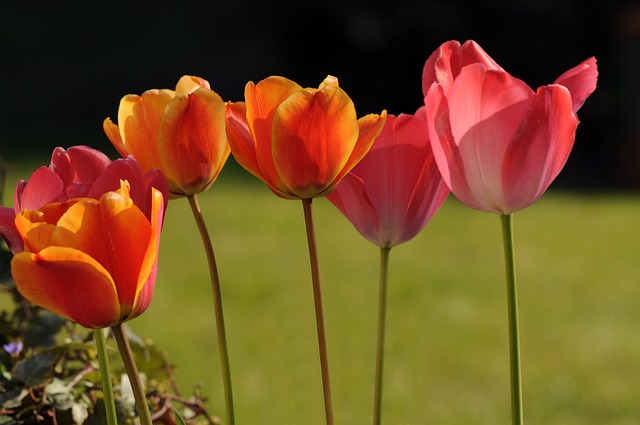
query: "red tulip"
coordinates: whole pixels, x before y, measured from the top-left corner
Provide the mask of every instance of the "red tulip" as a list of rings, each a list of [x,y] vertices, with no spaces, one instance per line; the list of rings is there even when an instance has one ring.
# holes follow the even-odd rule
[[[474,42],[468,41],[462,46],[454,41],[444,44],[427,59],[423,75],[423,87],[428,116],[429,132],[436,161],[446,183],[457,198],[470,207],[480,210],[502,214],[509,214],[529,206],[543,194],[565,165],[573,145],[578,121],[576,112],[595,89],[598,72],[595,58],[591,58],[561,75],[553,84],[538,88],[535,92],[527,85],[504,71]]]
[[[14,256],[11,262],[11,270],[17,289],[29,301],[89,328],[100,328],[112,326],[140,315],[150,304],[155,283],[160,234],[164,211],[164,196],[159,190],[151,189],[149,211],[148,216],[134,201],[129,194],[129,183],[123,181],[120,190],[103,194],[99,200],[88,198],[76,198],[61,203],[57,202],[46,204],[38,210],[24,210],[16,218],[16,226],[24,242],[24,250]]]
[[[437,168],[429,140],[425,109],[423,106],[414,115],[402,114],[397,117],[388,115],[384,128],[363,160],[350,172],[327,198],[345,215],[365,238],[381,248],[390,248],[407,241],[416,236],[429,221],[445,200],[449,192]]]
[[[234,158],[248,171],[266,183],[275,194],[285,199],[305,199],[326,196],[338,183],[364,156],[383,127],[386,115],[385,110],[379,115],[373,114],[357,119],[353,102],[339,86],[336,77],[327,77],[317,89],[309,88],[304,89],[294,82],[285,78],[275,76],[261,81],[256,85],[249,81],[245,89],[245,102],[238,102],[227,105],[227,134]]]
[[[222,169],[230,153],[225,131],[225,104],[218,94],[211,89],[207,81],[198,77],[184,76],[179,80],[175,90],[149,90],[141,95],[126,95],[121,100],[118,113],[118,125],[114,124],[110,118],[105,119],[103,126],[106,134],[114,146],[122,156],[133,155],[140,163],[143,170],[158,169],[163,171],[169,182],[170,192],[176,196],[192,195],[204,191],[215,181]]]
[[[23,250],[22,240],[15,226],[15,218],[22,210],[36,210],[47,204],[55,202],[64,202],[73,198],[86,197],[98,199],[105,193],[120,188],[120,180],[127,180],[131,187],[131,197],[148,218],[151,212],[151,187],[156,188],[166,196],[168,183],[160,171],[152,170],[145,174],[133,157],[112,161],[100,151],[84,146],[74,146],[65,151],[61,146],[53,151],[51,162],[48,167],[41,167],[34,172],[28,181],[19,180],[14,195],[14,208],[0,207],[0,234],[14,254]]]

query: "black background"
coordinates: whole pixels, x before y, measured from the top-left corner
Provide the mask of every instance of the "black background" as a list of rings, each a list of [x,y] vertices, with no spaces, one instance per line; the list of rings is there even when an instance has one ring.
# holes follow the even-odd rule
[[[112,157],[118,156],[101,129],[103,119],[108,116],[116,122],[119,99],[127,93],[139,94],[150,88],[172,88],[184,73],[204,77],[225,100],[243,100],[244,85],[251,80],[256,82],[270,75],[283,75],[305,86],[317,86],[327,74],[335,75],[353,100],[359,116],[385,109],[391,114],[412,113],[422,104],[421,75],[425,60],[442,43],[451,39],[477,41],[502,67],[534,88],[554,81],[557,76],[592,55],[597,57],[600,73],[598,88],[579,112],[580,124],[573,153],[555,185],[587,190],[640,189],[640,2],[557,0],[414,1],[398,0],[361,2],[348,0],[259,2],[249,0],[162,2],[25,2],[13,1],[2,2],[0,20],[2,101],[0,112],[0,156],[11,159],[28,153],[48,156],[54,147],[85,144],[102,150]]]

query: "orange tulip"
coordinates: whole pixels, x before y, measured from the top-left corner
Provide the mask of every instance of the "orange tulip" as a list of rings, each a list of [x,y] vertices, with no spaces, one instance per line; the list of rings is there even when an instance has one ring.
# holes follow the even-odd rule
[[[192,195],[206,190],[217,178],[229,155],[230,151],[225,132],[225,104],[219,95],[212,90],[206,80],[191,76],[183,76],[179,81],[175,90],[149,90],[141,95],[126,95],[121,99],[118,114],[118,125],[114,124],[110,118],[106,118],[103,124],[104,131],[118,152],[123,156],[131,155],[136,158],[145,172],[155,168],[162,170],[168,180],[171,194],[175,196]]]
[[[354,104],[347,94],[339,87],[337,78],[329,76],[316,88],[303,88],[294,82],[283,77],[273,76],[260,81],[256,86],[250,81],[245,88],[245,102],[227,103],[227,134],[234,159],[248,171],[266,183],[275,194],[285,199],[306,199],[325,196],[330,193],[337,184],[364,156],[382,130],[386,117],[386,111],[357,119]]]
[[[160,191],[151,188],[151,209],[149,217],[134,203],[129,194],[129,184],[125,180],[118,191],[105,193],[99,200],[88,198],[76,198],[65,202],[47,204],[38,210],[25,210],[16,216],[16,226],[24,242],[24,251],[15,255],[11,263],[11,271],[17,288],[27,300],[89,328],[100,328],[112,326],[142,314],[150,304],[155,283],[161,225],[164,212],[164,198]]]

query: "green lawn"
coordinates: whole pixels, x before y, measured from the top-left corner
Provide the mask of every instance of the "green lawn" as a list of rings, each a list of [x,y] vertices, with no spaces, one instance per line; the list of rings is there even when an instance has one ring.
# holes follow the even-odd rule
[[[618,195],[589,196],[551,192],[530,208],[515,215],[516,254],[519,289],[525,418],[528,425],[640,424],[640,306],[640,196]],[[505,280],[499,217],[469,209],[451,197],[419,237],[391,251],[383,423],[393,425],[469,425],[506,424],[510,422]],[[225,171],[213,188],[199,197],[212,237],[220,271],[238,425],[323,425],[324,418],[309,265],[301,202],[278,199],[260,181]],[[327,200],[318,198],[314,203],[326,319],[336,425],[357,425],[371,423],[379,249],[363,239]],[[155,299],[145,314],[129,323],[133,331],[158,343],[177,367],[176,376],[184,394],[199,382],[213,412],[225,414],[208,271],[199,236],[186,200],[174,200],[169,204],[163,235]],[[6,198],[10,201],[16,177],[27,178],[33,168],[16,167],[10,175]]]

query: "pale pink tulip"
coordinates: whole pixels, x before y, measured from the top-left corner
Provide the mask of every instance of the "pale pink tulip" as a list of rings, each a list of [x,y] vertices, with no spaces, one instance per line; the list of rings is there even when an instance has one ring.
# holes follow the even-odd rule
[[[446,183],[457,198],[472,208],[500,214],[509,214],[529,206],[543,194],[565,165],[574,143],[578,120],[576,112],[595,89],[598,75],[596,61],[593,57],[564,73],[552,84],[538,88],[535,92],[525,83],[513,77],[497,65],[476,43],[469,41],[462,45],[454,41],[445,43],[427,60],[423,74],[423,84],[431,142],[438,167]]]

